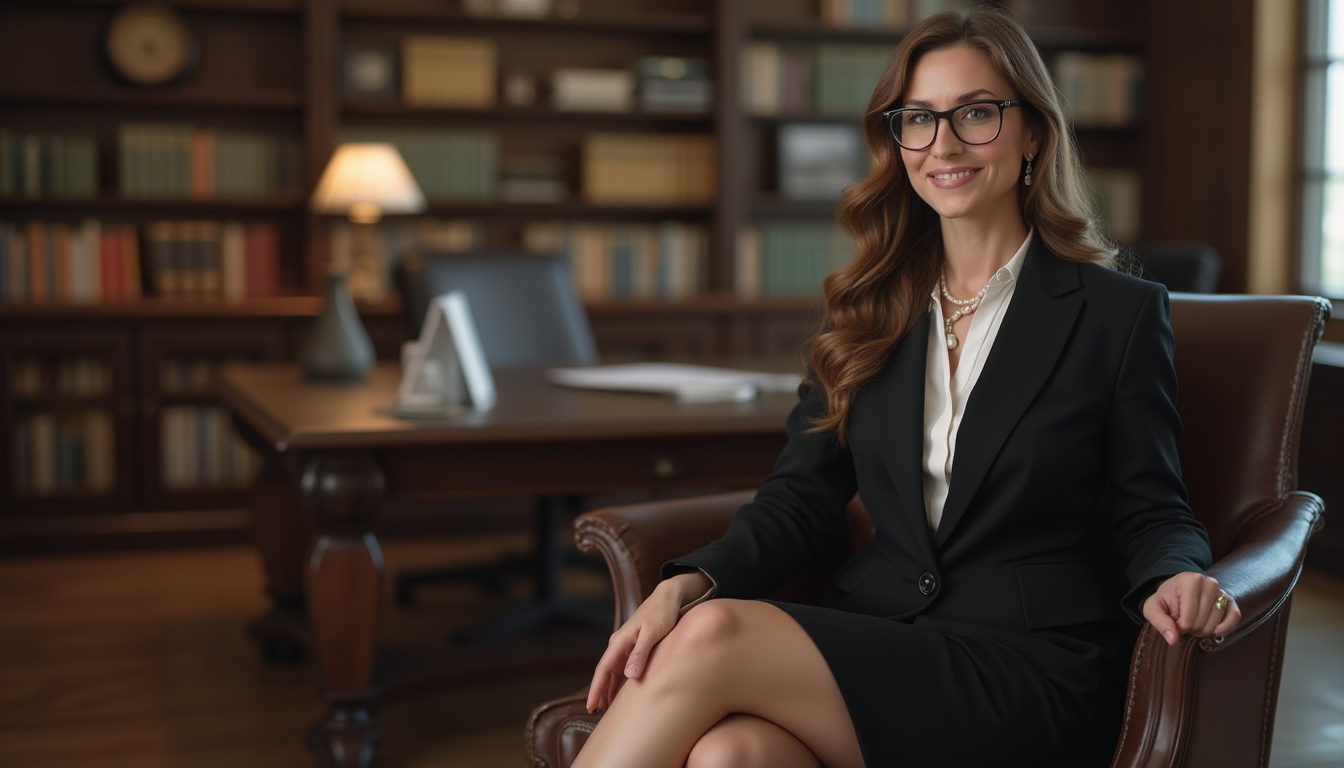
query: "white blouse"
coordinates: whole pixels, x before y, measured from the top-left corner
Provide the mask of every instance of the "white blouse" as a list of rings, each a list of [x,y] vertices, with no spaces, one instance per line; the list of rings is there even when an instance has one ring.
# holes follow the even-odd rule
[[[949,357],[945,339],[942,306],[937,288],[933,292],[930,305],[932,320],[929,331],[924,408],[924,455],[923,488],[926,513],[931,531],[936,531],[940,523],[950,484],[958,430],[965,408],[1001,325],[1005,310],[1011,300],[1034,229],[1007,264],[996,272],[979,307],[971,316],[971,323],[964,340],[960,341],[961,353],[955,376],[951,376]]]

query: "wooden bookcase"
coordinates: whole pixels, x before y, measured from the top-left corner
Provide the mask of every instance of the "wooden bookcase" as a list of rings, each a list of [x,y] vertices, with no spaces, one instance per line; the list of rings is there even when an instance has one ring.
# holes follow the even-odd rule
[[[818,318],[816,289],[750,292],[739,247],[751,228],[778,222],[829,228],[835,199],[795,200],[779,195],[778,138],[784,126],[844,123],[848,118],[809,110],[757,115],[747,104],[744,58],[758,41],[800,50],[892,47],[907,27],[849,27],[824,24],[815,0],[555,0],[551,15],[538,19],[472,15],[467,0],[172,0],[194,35],[198,61],[181,83],[158,88],[126,86],[113,75],[102,54],[103,31],[123,0],[18,0],[0,5],[0,128],[11,133],[90,136],[96,151],[96,188],[84,195],[0,194],[0,222],[23,228],[34,222],[136,228],[144,253],[147,225],[161,221],[241,222],[271,227],[278,240],[274,295],[232,302],[154,297],[153,275],[146,273],[146,298],[126,302],[0,301],[0,465],[9,468],[0,483],[0,549],[18,552],[119,534],[174,540],[243,529],[241,483],[211,468],[190,479],[165,446],[166,432],[192,420],[219,429],[206,371],[221,361],[294,359],[312,317],[333,239],[333,222],[308,212],[305,199],[342,135],[415,131],[469,131],[489,136],[498,146],[498,162],[541,157],[558,171],[569,194],[560,200],[436,199],[423,218],[467,225],[475,242],[494,247],[519,247],[537,222],[615,230],[659,227],[665,222],[703,232],[703,259],[694,291],[673,298],[612,295],[589,300],[588,309],[603,353],[615,359],[664,356],[791,355]],[[1173,216],[1179,202],[1221,189],[1218,178],[1191,179],[1172,161],[1175,144],[1162,126],[1207,115],[1209,96],[1186,97],[1156,72],[1184,56],[1182,40],[1204,23],[1193,12],[1174,15],[1145,2],[1015,1],[1048,61],[1068,52],[1132,55],[1147,69],[1143,110],[1120,126],[1077,127],[1077,141],[1090,166],[1134,171],[1141,191],[1139,236],[1206,239],[1223,249],[1233,291],[1244,259],[1198,208],[1185,228]],[[296,147],[292,177],[253,195],[123,195],[117,138],[126,125],[185,124],[211,132],[262,135]],[[361,46],[398,52],[410,35],[444,35],[488,41],[494,48],[499,76],[531,81],[537,96],[529,104],[503,98],[481,107],[408,105],[398,94],[348,95],[341,70],[348,51]],[[706,202],[628,205],[588,203],[583,193],[584,140],[598,134],[710,136],[715,154],[714,196]],[[711,109],[688,112],[561,110],[550,106],[551,77],[563,68],[629,69],[649,55],[705,59],[714,83]],[[111,451],[112,483],[35,488],[13,468],[32,421],[85,424],[88,411]],[[101,372],[102,388],[92,393],[25,389],[25,376],[50,379],[72,360]],[[363,309],[381,356],[393,358],[405,332],[396,302]],[[1232,60],[1249,52],[1248,0],[1235,0],[1220,55]],[[1235,71],[1229,94],[1249,94],[1249,75]],[[1215,136],[1225,150],[1236,151],[1240,137]],[[1218,17],[1224,4],[1198,0]],[[212,447],[198,464],[221,461]]]

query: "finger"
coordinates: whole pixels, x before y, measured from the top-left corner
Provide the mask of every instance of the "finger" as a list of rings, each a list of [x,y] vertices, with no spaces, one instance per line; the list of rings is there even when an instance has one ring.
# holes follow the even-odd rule
[[[1224,637],[1232,632],[1240,623],[1242,615],[1238,605],[1234,599],[1229,596],[1226,608],[1220,612],[1221,616],[1214,617],[1218,620],[1211,631],[1212,635],[1219,637]]]
[[[647,664],[648,657],[653,645],[652,633],[646,632],[641,632],[635,643],[633,648],[626,659],[623,671],[626,678],[636,679],[641,676]]]
[[[1143,614],[1148,621],[1163,637],[1169,645],[1174,645],[1179,635],[1179,630],[1175,621],[1170,615],[1164,602],[1159,595],[1155,594],[1147,599],[1143,606]]]

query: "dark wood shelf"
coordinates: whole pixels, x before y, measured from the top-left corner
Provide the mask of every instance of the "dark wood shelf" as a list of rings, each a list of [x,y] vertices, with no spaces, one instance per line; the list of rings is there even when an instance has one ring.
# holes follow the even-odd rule
[[[534,122],[538,120],[583,123],[609,123],[614,125],[687,124],[708,127],[713,123],[714,115],[704,112],[610,111],[585,111],[561,110],[543,106],[517,107],[500,106],[488,109],[467,109],[409,105],[394,101],[348,100],[341,107],[342,115],[350,117],[399,118],[428,117],[456,122],[466,121],[497,125],[503,122]]]
[[[40,409],[54,406],[67,407],[72,406],[102,408],[115,408],[115,397],[113,393],[107,393],[99,395],[56,394],[16,394],[12,396],[13,402],[16,409]]]
[[[695,35],[708,34],[714,29],[712,19],[703,14],[668,12],[649,12],[636,15],[588,16],[581,14],[571,18],[552,15],[537,18],[505,15],[478,16],[466,14],[454,4],[444,3],[432,6],[365,0],[365,3],[348,2],[342,11],[343,18],[350,21],[369,21],[392,23],[420,23],[483,31],[534,30],[552,34],[571,32]]]
[[[216,11],[234,13],[284,14],[292,15],[300,13],[306,0],[173,0],[173,6],[182,10],[201,11]],[[117,8],[125,5],[127,0],[46,0],[48,6],[97,7]]]
[[[27,107],[82,109],[95,108],[158,108],[178,110],[234,110],[288,112],[298,113],[303,107],[303,93],[296,89],[227,89],[207,90],[183,85],[154,90],[139,90],[128,86],[104,87],[86,86],[56,90],[35,90],[11,87],[0,89],[0,101],[10,108]]]
[[[29,214],[45,211],[74,212],[93,210],[121,214],[143,212],[151,212],[156,216],[234,216],[254,214],[299,213],[305,209],[306,202],[297,196],[262,199],[213,199],[134,197],[106,194],[93,197],[0,197],[0,206],[12,211],[22,211]]]
[[[47,303],[28,303],[0,302],[0,320],[55,320],[60,319],[81,320],[101,318],[112,320],[141,319],[208,319],[293,318],[314,317],[320,312],[323,299],[317,296],[282,296],[265,298],[254,298],[236,302],[217,299],[164,299],[148,298],[131,302],[109,302],[82,304],[51,302]],[[391,299],[378,305],[361,305],[357,308],[362,317],[400,317],[401,307],[399,300]]]

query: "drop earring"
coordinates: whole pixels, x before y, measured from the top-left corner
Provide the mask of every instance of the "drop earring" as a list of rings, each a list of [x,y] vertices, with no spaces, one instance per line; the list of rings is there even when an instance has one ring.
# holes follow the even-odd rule
[[[1032,163],[1035,155],[1030,153],[1026,155],[1027,165],[1025,171],[1024,184],[1029,187],[1032,183]]]

